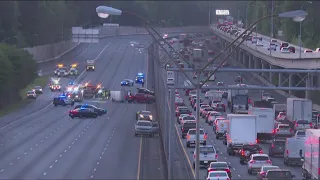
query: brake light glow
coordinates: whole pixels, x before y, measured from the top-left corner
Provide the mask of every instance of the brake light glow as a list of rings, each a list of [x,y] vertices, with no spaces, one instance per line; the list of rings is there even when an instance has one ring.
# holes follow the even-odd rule
[[[184,128],[181,128],[182,131],[184,131]]]
[[[195,153],[193,157],[194,157],[195,160],[196,156]]]
[[[274,144],[272,144],[271,147],[274,148]]]
[[[310,123],[310,127],[313,127],[313,125],[311,121]]]
[[[257,138],[255,142],[258,143],[259,140]]]
[[[292,128],[291,130],[290,128],[290,132],[293,132]]]
[[[252,164],[256,162],[255,160],[250,160],[249,163]]]
[[[261,150],[260,149],[259,154],[262,154],[264,152]]]
[[[273,162],[270,160],[265,161],[270,164]]]
[[[226,172],[229,173],[231,172],[230,169],[225,169]]]
[[[241,151],[241,155],[244,156],[245,156],[245,152],[243,151]]]
[[[215,154],[215,158],[218,159],[218,154]]]
[[[206,140],[207,139],[207,135],[205,133],[204,135],[204,139]]]
[[[187,138],[188,139],[190,139],[190,135],[188,133]]]
[[[265,175],[267,173],[264,172],[260,172],[260,175]]]
[[[289,151],[287,149],[286,152],[287,156],[289,153]]]
[[[298,123],[295,123],[295,127],[298,127]]]

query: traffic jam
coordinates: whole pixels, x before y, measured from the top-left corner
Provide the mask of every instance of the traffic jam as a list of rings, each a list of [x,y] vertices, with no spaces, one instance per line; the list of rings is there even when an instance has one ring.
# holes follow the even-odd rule
[[[191,168],[195,169],[196,154],[195,150],[196,138],[196,113],[197,103],[200,104],[200,153],[200,178],[211,180],[236,179],[319,179],[319,142],[320,130],[316,129],[319,121],[318,112],[312,110],[312,101],[308,99],[296,98],[286,98],[286,104],[279,104],[271,93],[260,93],[260,100],[256,101],[252,100],[248,90],[231,89],[227,87],[247,86],[240,75],[234,78],[234,84],[225,85],[224,82],[217,82],[216,78],[211,78],[207,87],[211,84],[221,86],[221,90],[201,90],[198,102],[196,90],[188,87],[191,83],[186,79],[182,82],[187,89],[175,90],[175,101],[176,131],[180,138],[180,142]],[[205,44],[216,39],[215,36],[195,42],[195,37],[181,34],[182,40],[168,40],[172,44],[183,44],[179,50],[182,56],[194,64],[203,59],[205,53],[213,54],[212,50],[206,50]],[[167,84],[171,87],[175,82],[174,71],[167,71]],[[181,60],[177,56],[175,60],[183,67]],[[173,63],[166,66],[173,67]],[[207,77],[206,73],[201,75]],[[199,76],[197,73],[192,76]]]

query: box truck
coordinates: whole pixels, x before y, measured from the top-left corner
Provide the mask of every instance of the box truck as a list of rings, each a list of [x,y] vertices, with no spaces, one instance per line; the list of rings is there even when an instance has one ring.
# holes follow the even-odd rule
[[[256,116],[254,115],[234,114],[228,114],[227,116],[227,120],[229,124],[227,131],[227,151],[229,155],[234,155],[238,153],[243,144],[255,144],[256,142],[257,135],[256,130]]]
[[[308,99],[298,98],[287,98],[287,113],[286,113],[288,120],[294,122],[298,120],[305,120],[309,122],[312,122],[312,101]]]
[[[267,140],[272,140],[273,135],[273,131],[275,123],[275,119],[274,110],[271,104],[266,102],[260,101],[255,101],[254,104],[254,106],[250,106],[249,109],[248,114],[257,116],[256,117],[256,126],[257,138],[258,142],[269,141]]]
[[[302,175],[303,179],[305,179],[320,180],[320,175],[319,171],[320,167],[319,154],[320,150],[319,146],[320,140],[320,130],[318,129],[307,129],[306,132],[306,136],[304,146],[305,144],[304,151],[304,162],[302,168]],[[300,153],[299,151],[299,155],[303,156],[301,151]]]

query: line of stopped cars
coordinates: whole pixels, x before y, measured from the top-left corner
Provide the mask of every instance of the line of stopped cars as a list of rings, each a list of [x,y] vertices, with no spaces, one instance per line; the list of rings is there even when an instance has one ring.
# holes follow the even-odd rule
[[[310,143],[307,143],[307,137],[313,138],[315,143],[319,143],[319,139],[320,132],[313,128],[309,120],[288,120],[291,119],[304,119],[311,116],[310,100],[295,98],[288,98],[284,108],[282,104],[277,104],[270,94],[266,93],[262,93],[262,101],[250,102],[249,98],[241,98],[240,94],[236,96],[232,91],[211,90],[206,92],[205,98],[200,98],[200,115],[209,126],[211,126],[217,140],[221,139],[226,146],[226,151],[229,156],[239,156],[239,164],[247,166],[247,172],[249,175],[256,174],[257,179],[292,179],[295,177],[290,170],[272,164],[272,158],[279,156],[283,158],[284,166],[291,166],[295,165],[302,166],[303,177],[310,177],[313,170],[317,169],[319,163],[318,156],[313,156],[316,167],[310,167],[310,155],[308,155],[311,150]],[[192,113],[196,108],[196,91],[189,89],[184,94],[190,102],[190,106],[186,104],[177,89],[175,99],[177,123],[181,125],[181,136],[185,141],[187,149],[194,146],[196,141],[196,118]],[[207,166],[207,174],[206,179],[214,180],[221,179],[232,179],[232,174],[230,164],[218,160],[218,151],[213,145],[209,145],[207,140],[209,135],[208,131],[201,127],[200,130],[200,166]],[[263,152],[263,147],[258,143],[266,143],[269,147],[267,152]],[[310,111],[306,117],[298,117],[305,113],[305,107]],[[192,151],[193,157],[193,166],[195,166],[195,151]],[[231,102],[227,102],[231,94],[238,99],[231,98]],[[232,114],[225,114],[229,108]],[[319,145],[312,148],[317,148],[316,152],[319,152]]]
[[[136,112],[136,119],[137,121],[135,125],[135,136],[144,135],[146,135],[152,137],[156,135],[159,135],[159,126],[158,122],[154,120],[152,113],[149,111],[140,111]]]

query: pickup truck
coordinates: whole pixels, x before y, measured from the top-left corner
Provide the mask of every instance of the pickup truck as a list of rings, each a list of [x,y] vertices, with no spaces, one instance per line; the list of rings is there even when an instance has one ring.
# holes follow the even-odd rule
[[[128,95],[124,98],[130,103],[134,102],[141,103],[154,103],[155,101],[155,97],[151,95],[142,93],[137,93],[133,95]]]
[[[186,136],[187,138],[186,145],[188,148],[192,146],[190,145],[195,145],[196,143],[196,129],[189,129],[189,130]],[[203,129],[200,129],[200,137],[199,141],[200,139],[199,143],[204,146],[206,145],[206,143],[207,135]]]
[[[136,124],[135,125],[135,136],[142,135],[148,135],[152,137],[153,136],[156,134],[159,134],[159,126],[157,122],[154,122],[142,120],[138,120]]]

